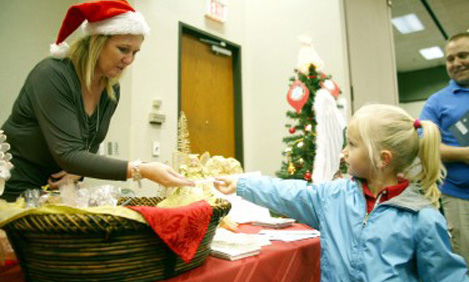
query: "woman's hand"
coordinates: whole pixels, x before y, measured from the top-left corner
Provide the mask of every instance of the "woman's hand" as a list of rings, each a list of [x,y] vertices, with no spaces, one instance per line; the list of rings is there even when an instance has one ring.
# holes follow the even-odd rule
[[[139,166],[142,177],[158,183],[164,186],[170,187],[195,186],[194,182],[188,180],[174,170],[169,166],[162,163],[156,162],[149,163],[143,163]]]
[[[70,183],[74,183],[78,182],[81,178],[81,176],[67,173],[67,172],[63,170],[59,172],[51,175],[48,179],[48,183],[50,188],[53,189],[58,189],[61,185],[65,185]]]
[[[216,177],[216,181],[214,183],[215,188],[219,191],[224,194],[231,194],[236,192],[236,190],[238,179],[237,177],[231,177],[227,176],[225,177]]]

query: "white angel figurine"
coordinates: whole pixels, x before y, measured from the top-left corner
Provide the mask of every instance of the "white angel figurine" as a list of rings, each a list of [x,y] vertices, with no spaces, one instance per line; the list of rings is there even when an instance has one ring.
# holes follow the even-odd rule
[[[335,173],[339,170],[341,157],[344,141],[344,137],[343,132],[346,126],[346,122],[343,116],[337,106],[335,99],[327,89],[323,88],[316,92],[313,108],[315,112],[317,124],[316,129],[316,152],[313,167],[313,173],[312,177],[313,183],[318,183],[332,180]]]

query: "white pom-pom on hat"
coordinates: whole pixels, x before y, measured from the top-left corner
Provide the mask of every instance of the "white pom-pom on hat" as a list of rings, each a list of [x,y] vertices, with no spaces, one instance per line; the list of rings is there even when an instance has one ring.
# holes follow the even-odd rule
[[[131,34],[140,34],[144,35],[148,34],[150,30],[143,16],[137,12],[124,0],[106,0],[101,1],[88,2],[74,5],[72,5],[68,10],[61,27],[56,42],[50,45],[50,51],[52,55],[57,58],[63,58],[67,55],[69,48],[68,44],[64,42],[66,38],[76,30],[84,22],[84,31],[88,34],[103,34],[108,35]]]
[[[50,44],[50,52],[53,57],[58,58],[65,58],[67,54],[69,49],[69,45],[64,41],[59,44],[55,44],[57,43]]]

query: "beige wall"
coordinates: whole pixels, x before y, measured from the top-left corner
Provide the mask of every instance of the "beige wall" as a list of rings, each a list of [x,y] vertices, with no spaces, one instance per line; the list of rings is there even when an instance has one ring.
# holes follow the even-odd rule
[[[37,62],[49,54],[49,44],[53,43],[66,10],[71,4],[77,1],[67,0],[50,0],[46,1],[28,0],[15,1],[7,0],[0,0],[0,54],[2,54],[2,62],[0,70],[0,124],[3,124],[9,115],[14,100],[17,96],[28,73]]]
[[[65,13],[70,5],[85,1],[67,0],[46,0],[42,1],[30,0],[13,1],[9,0],[0,0],[0,36],[2,40],[0,46],[0,53],[3,54],[2,65],[0,69],[0,127],[9,116],[13,104],[30,70],[41,60],[49,55],[49,44],[54,43]],[[106,140],[119,142],[119,158],[129,158],[130,113],[127,107],[130,103],[131,82],[129,74],[121,80],[121,89],[122,93],[120,105],[116,111],[111,128]],[[76,31],[66,42],[70,43],[82,35],[80,31]]]
[[[281,153],[287,147],[281,140],[290,134],[284,125],[289,122],[286,117],[286,111],[292,109],[286,100],[286,94],[288,90],[288,79],[293,76],[299,48],[298,35],[305,34],[312,37],[314,46],[325,63],[324,71],[332,75],[344,92],[345,97],[349,98],[348,68],[347,64],[344,25],[342,13],[341,2],[337,0],[323,1],[319,0],[291,1],[274,1],[275,5],[270,1],[259,1],[249,1],[246,11],[246,34],[243,46],[245,50],[243,59],[244,107],[245,161],[247,170],[262,170],[264,174],[273,175],[280,167],[282,159]]]
[[[242,49],[242,80],[245,164],[248,171],[261,170],[264,174],[271,175],[280,168],[282,158],[281,153],[285,147],[281,140],[288,133],[284,126],[286,122],[285,112],[290,109],[286,101],[289,77],[293,75],[299,47],[297,36],[303,33],[311,36],[318,52],[326,64],[325,71],[333,76],[343,90],[345,97],[349,99],[348,63],[342,0],[278,0],[274,1],[260,0],[253,1],[229,0],[228,21],[223,25],[204,18],[205,1],[182,0],[162,1],[139,0],[130,2],[144,14],[153,32],[147,36],[136,61],[121,82],[122,98],[106,141],[115,141],[119,143],[120,153],[118,157],[151,161],[169,162],[176,145],[177,132],[178,54],[178,24],[182,22],[240,45]],[[0,44],[0,52],[7,57],[0,72],[0,123],[5,120],[27,73],[36,62],[48,54],[48,44],[54,40],[68,4],[81,1],[45,0],[41,1],[29,0],[16,1],[0,0],[0,36],[6,44]],[[148,124],[148,115],[152,108],[152,99],[162,99],[161,111],[166,114],[166,122],[159,126]],[[162,155],[157,159],[151,156],[151,141],[161,142]],[[152,194],[156,185],[145,182],[147,189],[139,190],[139,194]]]
[[[150,140],[161,140],[163,155],[157,160],[162,161],[171,160],[171,152],[175,149],[177,134],[177,101],[178,25],[180,21],[240,45],[242,49],[242,74],[245,169],[249,171],[254,170],[261,170],[264,174],[271,175],[280,168],[284,146],[281,139],[289,133],[283,128],[286,122],[285,113],[289,107],[286,101],[289,77],[293,75],[299,46],[297,36],[305,33],[313,37],[316,48],[326,63],[326,71],[334,76],[348,96],[348,75],[341,5],[339,0],[329,1],[311,0],[277,1],[274,6],[271,1],[229,1],[229,20],[223,25],[211,21],[204,17],[204,1],[181,1],[134,1],[138,10],[143,11],[153,29],[152,35],[146,39],[144,50],[133,68],[132,77],[132,91],[133,95],[131,109],[132,123],[143,126],[132,126],[131,156],[146,159],[150,156]],[[162,98],[163,110],[167,115],[167,120],[161,128],[146,124],[146,117],[150,108],[151,100],[156,97]]]
[[[344,0],[347,28],[348,48],[349,52],[351,84],[353,88],[353,111],[355,111],[368,102],[375,102],[387,104],[398,105],[397,72],[395,65],[394,46],[391,23],[391,9],[386,0]]]
[[[172,0],[174,1],[133,1],[133,6],[144,14],[152,30],[150,35],[146,39],[138,58],[132,68],[131,103],[127,106],[130,113],[131,128],[130,137],[130,159],[139,158],[143,160],[152,160],[171,163],[172,155],[176,148],[177,141],[178,75],[178,67],[179,21],[216,35],[232,42],[242,45],[245,27],[244,22],[245,9],[244,5],[245,1],[230,1],[229,21],[224,26],[213,22],[204,18],[205,1]],[[152,109],[151,101],[157,98],[162,100],[161,112],[166,113],[166,120],[161,126],[148,124],[148,115]],[[155,159],[151,155],[151,141],[157,141],[161,143],[161,156]],[[136,190],[141,194],[148,194],[153,192],[156,185],[145,180],[144,186],[148,189],[141,191]]]

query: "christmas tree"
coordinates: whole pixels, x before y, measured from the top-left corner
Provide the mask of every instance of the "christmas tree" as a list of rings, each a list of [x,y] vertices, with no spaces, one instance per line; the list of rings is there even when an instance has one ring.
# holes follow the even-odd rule
[[[285,159],[282,163],[281,170],[276,173],[277,176],[284,179],[304,179],[310,182],[312,175],[312,169],[315,156],[315,152],[316,148],[315,144],[316,128],[317,123],[314,114],[313,105],[315,94],[321,87],[321,74],[317,72],[315,66],[311,64],[306,74],[296,70],[297,77],[290,78],[291,85],[297,81],[303,83],[310,93],[308,98],[299,113],[296,111],[289,111],[285,114],[295,122],[284,125],[289,130],[290,136],[283,138],[283,142],[287,144],[287,148],[283,152]]]
[[[287,146],[283,153],[284,159],[280,171],[276,172],[277,177],[285,179],[303,179],[307,181],[318,180],[331,180],[333,175],[339,170],[340,153],[343,145],[343,129],[346,123],[340,116],[335,99],[341,94],[338,86],[329,76],[319,70],[324,64],[312,47],[310,41],[302,41],[303,46],[300,50],[298,68],[295,72],[295,77],[290,78],[290,88],[287,95],[287,100],[297,111],[287,111],[286,115],[292,122],[285,125],[290,135],[282,139]],[[316,158],[318,144],[322,144],[320,162],[315,176],[313,172],[314,163]],[[318,113],[323,123],[321,129],[321,142],[317,142]],[[331,119],[336,120],[334,124],[329,124]],[[316,96],[320,98],[315,105]],[[331,142],[336,146],[328,146]]]

